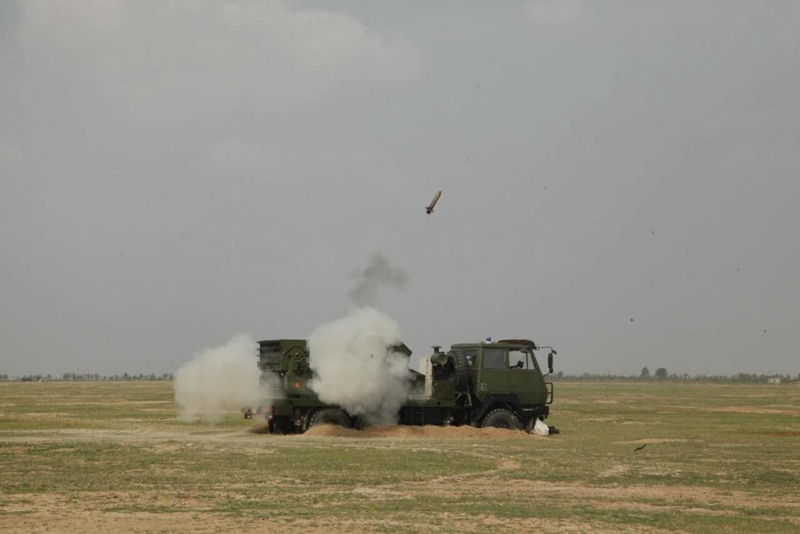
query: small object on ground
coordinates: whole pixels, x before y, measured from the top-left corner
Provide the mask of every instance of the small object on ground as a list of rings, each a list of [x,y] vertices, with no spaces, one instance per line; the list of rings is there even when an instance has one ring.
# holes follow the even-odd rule
[[[434,209],[434,208],[440,197],[442,193],[441,189],[440,191],[437,191],[433,198],[431,202],[426,208],[427,215],[433,213]]]
[[[534,425],[533,429],[533,433],[539,435],[548,436],[550,432],[549,430],[549,426],[537,418]]]
[[[647,444],[648,443],[646,443],[641,446],[636,448],[635,451],[636,452],[637,452],[645,448]]]

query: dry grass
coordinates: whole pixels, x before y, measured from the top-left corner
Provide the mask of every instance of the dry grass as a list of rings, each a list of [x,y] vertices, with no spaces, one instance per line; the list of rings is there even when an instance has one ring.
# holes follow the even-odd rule
[[[380,427],[361,432],[323,426],[303,436],[264,435],[264,423],[243,420],[237,412],[218,425],[178,423],[170,383],[132,382],[124,383],[20,383],[0,385],[0,532],[270,532],[433,532],[561,531],[642,532],[781,532],[800,531],[800,495],[795,491],[800,472],[800,387],[781,386],[632,383],[559,383],[551,420],[563,433],[546,438],[496,429],[417,427]]]

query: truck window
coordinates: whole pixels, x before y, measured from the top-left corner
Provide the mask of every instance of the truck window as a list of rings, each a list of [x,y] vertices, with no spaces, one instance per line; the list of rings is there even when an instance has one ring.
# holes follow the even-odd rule
[[[474,368],[477,357],[477,349],[469,349],[461,351],[466,357],[469,367]]]
[[[505,356],[505,349],[499,348],[483,348],[482,359],[482,369],[506,369]]]
[[[523,369],[525,370],[530,369],[528,361],[527,354],[519,350],[509,350],[509,368],[513,370],[514,369]]]

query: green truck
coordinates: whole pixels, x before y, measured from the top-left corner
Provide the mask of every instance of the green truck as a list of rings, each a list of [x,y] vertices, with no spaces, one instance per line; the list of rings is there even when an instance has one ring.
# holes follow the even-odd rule
[[[486,342],[454,344],[447,353],[434,346],[432,355],[420,359],[420,372],[410,369],[413,392],[400,408],[396,420],[400,425],[423,425],[493,427],[532,431],[537,420],[542,421],[548,417],[553,399],[553,382],[547,382],[535,354],[538,350],[549,349],[547,358],[548,374],[553,373],[553,357],[556,352],[552,347],[542,347],[527,339],[512,339],[492,342],[488,338]],[[331,424],[361,429],[366,425],[359,417],[350,415],[341,407],[323,403],[307,385],[314,375],[309,365],[309,353],[305,339],[281,339],[259,341],[258,365],[262,372],[278,375],[283,389],[283,398],[256,409],[242,408],[245,419],[251,419],[255,413],[265,416],[270,433],[302,433],[317,424]],[[410,358],[412,352],[403,343],[389,348]],[[558,433],[557,429],[549,425],[547,433]]]

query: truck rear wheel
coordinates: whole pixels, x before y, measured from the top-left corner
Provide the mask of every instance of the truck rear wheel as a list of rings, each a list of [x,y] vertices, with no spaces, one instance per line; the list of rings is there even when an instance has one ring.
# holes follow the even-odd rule
[[[292,433],[292,427],[291,422],[283,419],[272,419],[268,424],[270,434],[279,435],[284,435]]]
[[[325,409],[317,410],[311,417],[308,423],[308,429],[315,425],[329,424],[348,428],[351,426],[349,417],[347,415],[343,410],[334,408],[329,408]]]
[[[511,411],[503,408],[498,408],[489,412],[484,418],[481,424],[482,428],[490,427],[499,428],[503,428],[513,430],[519,430],[522,428],[522,424],[519,418]]]

